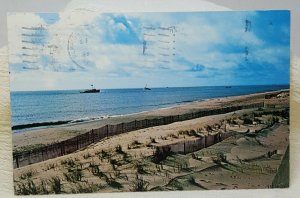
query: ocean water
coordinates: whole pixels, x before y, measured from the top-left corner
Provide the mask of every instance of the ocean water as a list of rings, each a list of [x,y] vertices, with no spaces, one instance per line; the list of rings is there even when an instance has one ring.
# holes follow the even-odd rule
[[[223,86],[211,87],[195,87],[161,88],[153,88],[149,91],[146,91],[141,88],[135,89],[104,89],[99,93],[81,94],[80,90],[52,91],[33,91],[11,92],[12,125],[14,126],[35,123],[75,120],[81,121],[109,116],[113,116],[129,114],[161,108],[168,107],[183,103],[220,97],[242,95],[282,89],[288,89],[289,85],[271,85],[269,86],[234,86],[227,88]]]

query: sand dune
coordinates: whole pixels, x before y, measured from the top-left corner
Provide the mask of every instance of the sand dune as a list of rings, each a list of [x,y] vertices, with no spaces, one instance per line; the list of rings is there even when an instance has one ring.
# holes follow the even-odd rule
[[[148,128],[117,135],[91,145],[86,149],[64,156],[20,168],[14,170],[15,190],[17,194],[32,193],[30,194],[63,193],[106,192],[157,190],[192,190],[250,188],[270,188],[289,144],[289,118],[279,112],[288,111],[289,96],[285,95],[284,97],[274,97],[267,100],[270,104],[275,104],[279,106],[271,108],[242,110],[232,113],[210,116],[174,123],[167,125]],[[201,136],[216,131],[225,130],[225,124],[227,131],[235,131],[235,135],[221,142],[200,150],[185,155],[179,154],[170,154],[158,162],[154,160],[156,146],[169,144],[194,139],[198,137],[187,132],[194,130]],[[252,96],[247,96],[249,100],[239,97],[234,99],[242,98],[246,102],[250,100],[265,100],[263,93]],[[196,108],[182,106],[183,111],[189,111]],[[150,115],[161,115],[166,111],[161,109],[161,113],[156,112]],[[228,102],[234,103],[233,99],[223,99]],[[206,104],[198,102],[188,105]],[[211,126],[211,130],[207,130],[207,126]],[[247,119],[252,121],[246,124]],[[34,183],[35,189],[31,189]],[[226,120],[228,122],[220,122]]]

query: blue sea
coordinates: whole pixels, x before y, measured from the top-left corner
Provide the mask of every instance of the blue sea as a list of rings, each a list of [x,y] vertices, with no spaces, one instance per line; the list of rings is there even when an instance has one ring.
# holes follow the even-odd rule
[[[90,93],[86,94],[80,93],[80,90],[37,91],[27,91],[11,92],[12,123],[13,126],[30,124],[35,123],[51,122],[71,120],[77,121],[81,121],[104,118],[108,116],[115,116],[135,113],[172,106],[193,101],[197,101],[214,98],[249,94],[284,89],[289,89],[289,85],[269,85],[267,86],[237,86],[227,87],[223,86],[191,87],[153,88],[147,91],[141,88],[131,89],[102,89],[100,93]]]

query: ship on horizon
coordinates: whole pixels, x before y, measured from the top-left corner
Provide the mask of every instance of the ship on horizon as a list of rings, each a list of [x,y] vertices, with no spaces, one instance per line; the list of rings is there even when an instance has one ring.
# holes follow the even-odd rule
[[[146,86],[145,85],[144,90],[151,90],[151,88],[147,87],[147,83]]]
[[[100,91],[100,89],[97,89],[93,87],[95,86],[91,85],[91,89],[83,90],[85,91],[80,91],[80,93],[99,93]]]

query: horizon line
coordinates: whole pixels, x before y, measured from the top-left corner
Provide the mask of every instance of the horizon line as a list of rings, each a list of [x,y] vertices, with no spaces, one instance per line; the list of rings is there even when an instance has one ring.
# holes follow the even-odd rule
[[[230,87],[247,86],[290,86],[290,84],[251,84],[247,85],[216,85],[208,86],[210,85],[196,86],[170,86],[154,87],[150,87],[151,89],[166,88],[188,88],[205,87]],[[39,90],[10,90],[10,92],[32,92],[49,91],[68,91],[85,90],[89,88],[84,88],[80,89],[80,88],[78,89],[57,89]],[[144,89],[144,87],[134,87],[130,88],[129,87],[125,88],[97,88],[101,90],[105,90],[130,89]]]

